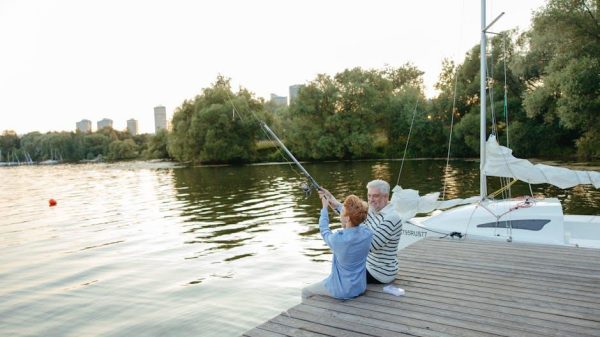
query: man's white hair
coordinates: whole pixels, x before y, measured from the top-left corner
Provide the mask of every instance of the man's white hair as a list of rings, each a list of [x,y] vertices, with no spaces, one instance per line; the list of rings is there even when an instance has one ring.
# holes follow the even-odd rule
[[[387,194],[389,195],[390,190],[390,186],[386,181],[379,179],[378,179],[370,181],[367,185],[367,188],[375,188],[379,189],[380,193]]]

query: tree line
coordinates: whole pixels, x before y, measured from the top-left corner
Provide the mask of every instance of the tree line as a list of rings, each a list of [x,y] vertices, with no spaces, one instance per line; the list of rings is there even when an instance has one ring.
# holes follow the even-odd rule
[[[83,160],[92,160],[96,159],[113,160],[168,158],[165,143],[167,131],[160,132],[156,135],[145,134],[133,136],[127,132],[118,131],[107,127],[92,133],[70,132],[49,132],[44,134],[37,132],[32,132],[19,136],[13,131],[4,131],[0,137],[0,148],[2,155],[2,161],[26,161],[27,157],[36,162],[48,160],[61,160],[67,162],[75,162]]]
[[[111,159],[146,158],[171,158],[177,161],[195,163],[242,163],[283,159],[276,147],[262,131],[259,122],[266,122],[298,158],[308,160],[381,158],[400,158],[406,149],[406,157],[445,157],[450,149],[451,157],[477,157],[479,149],[479,64],[480,50],[477,44],[465,56],[461,63],[443,60],[442,71],[436,84],[437,95],[429,100],[424,93],[423,72],[412,64],[380,69],[347,69],[334,75],[321,74],[305,85],[289,106],[279,106],[256,97],[246,89],[232,90],[229,79],[220,75],[209,88],[203,89],[196,97],[186,100],[174,111],[171,132],[155,135],[132,136],[113,130],[102,130],[93,134],[64,133],[26,134],[15,145],[14,136],[5,134],[0,137],[1,150],[12,140],[14,145],[42,157],[50,148],[59,146],[74,159],[93,157],[101,153]],[[533,15],[531,29],[525,32],[505,31],[491,37],[488,48],[488,120],[494,121],[486,133],[494,132],[501,143],[510,147],[518,157],[599,159],[600,153],[600,2],[596,0],[551,0]]]
[[[381,69],[347,69],[335,75],[321,74],[304,86],[289,107],[280,107],[255,99],[245,88],[233,93],[228,79],[219,76],[212,86],[178,108],[173,118],[173,131],[168,140],[168,151],[176,160],[200,162],[242,162],[279,158],[273,149],[259,147],[264,137],[257,124],[257,119],[267,121],[297,157],[308,160],[376,158],[397,158],[404,155],[405,146],[409,157],[445,157],[449,149],[451,157],[476,157],[479,151],[480,77],[480,48],[477,44],[465,56],[461,64],[444,59],[443,69],[436,84],[437,96],[431,99],[425,98],[422,71],[411,64]],[[599,159],[600,152],[600,2],[589,0],[551,0],[533,15],[531,29],[522,33],[512,30],[492,36],[486,57],[488,66],[488,119],[493,121],[486,134],[494,132],[501,143],[512,148],[518,157]],[[246,118],[235,118],[232,110],[247,111]]]

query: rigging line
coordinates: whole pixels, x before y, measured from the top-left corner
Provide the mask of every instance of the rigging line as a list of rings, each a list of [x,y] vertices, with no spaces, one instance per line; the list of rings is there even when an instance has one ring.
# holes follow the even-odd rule
[[[445,200],[445,194],[447,185],[448,175],[449,161],[451,150],[451,142],[453,131],[454,115],[456,107],[457,91],[457,87],[459,67],[457,66],[455,74],[455,81],[454,88],[453,103],[451,111],[451,121],[449,138],[446,164],[444,172],[444,183],[442,196],[442,200]]]
[[[399,183],[406,155],[408,146],[410,139],[411,134],[417,110],[417,108],[419,100],[418,95],[417,97],[414,109],[410,127],[409,130],[408,137],[405,146],[403,157],[401,164],[401,167],[398,176],[396,185],[399,185]]]
[[[493,37],[490,41],[490,57],[489,72],[489,76],[486,76],[486,81],[488,84],[489,99],[490,105],[491,117],[492,129],[492,133],[497,135],[497,124],[496,117],[494,109],[494,100],[493,96],[494,92],[494,77],[493,79],[494,73],[494,50]]]
[[[508,102],[507,98],[508,96],[507,73],[507,59],[508,57],[506,51],[507,33],[503,37],[503,59],[504,81],[504,102],[503,106],[505,119],[506,131],[505,129],[506,137],[506,147],[510,148],[509,147],[509,129],[508,106]],[[506,191],[507,196],[509,199],[512,195],[512,191],[511,189],[512,183],[510,183]],[[505,180],[508,182],[509,179]]]
[[[507,62],[506,43],[507,35],[504,35],[503,44],[503,56],[504,60],[503,64],[504,70],[504,111],[506,127],[506,147],[510,147],[509,140],[509,129],[508,108],[508,104],[507,97],[508,93],[507,78],[507,65],[506,67]]]
[[[447,156],[446,165],[444,171],[444,183],[442,195],[442,200],[445,200],[445,195],[448,179],[448,175],[449,161],[451,150],[451,143],[453,133],[454,115],[456,109],[457,91],[457,87],[459,70],[460,66],[457,66],[455,72],[455,78],[453,98],[453,102],[451,112],[451,120],[450,131],[449,135]],[[461,23],[459,33],[459,45],[463,44],[462,43],[463,37],[463,27],[465,8],[465,0],[462,1],[461,17],[460,21]],[[455,51],[455,56],[459,53]]]
[[[480,201],[477,206],[473,208],[473,211],[472,211],[468,221],[467,222],[465,230],[465,237],[467,236],[469,229],[469,228],[471,225],[473,217],[476,211],[481,203]]]
[[[441,238],[444,238],[452,234],[450,233],[446,233],[439,231],[431,229],[432,228],[424,227],[422,226],[412,222],[409,220],[408,220],[405,222],[414,226],[427,231],[430,232],[442,235],[445,235]]]
[[[503,104],[503,110],[505,117],[506,127],[507,147],[509,146],[508,123],[507,94],[508,96],[507,87],[507,63],[506,44],[507,34],[497,34],[502,36],[502,45],[503,49],[502,53],[503,57],[503,62],[504,80],[503,87],[504,91]],[[501,186],[507,189],[503,196],[507,194],[510,199],[511,193],[511,189],[512,184],[509,183],[510,179],[505,179],[507,180],[500,179]],[[500,143],[499,135],[497,131],[497,122],[495,114],[493,110],[493,101],[492,94],[490,94],[492,109],[493,127],[498,137],[496,140]],[[493,91],[493,88],[489,89]]]
[[[489,85],[488,87],[491,116],[492,130],[492,134],[499,135],[498,131],[496,114],[494,108],[494,50],[495,52],[494,43],[493,37],[490,41],[490,52],[489,77]],[[510,187],[510,185],[505,185],[503,180],[500,178],[500,183],[502,187]]]

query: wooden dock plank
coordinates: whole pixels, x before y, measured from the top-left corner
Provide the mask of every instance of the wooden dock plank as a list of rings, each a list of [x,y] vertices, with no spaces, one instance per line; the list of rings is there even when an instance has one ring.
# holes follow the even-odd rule
[[[424,247],[422,246],[408,247],[407,252],[426,252],[430,250],[435,251],[440,249],[451,255],[466,256],[472,258],[483,259],[523,261],[531,261],[533,256],[536,265],[548,265],[552,267],[579,268],[585,271],[600,271],[600,252],[594,249],[574,248],[568,248],[583,252],[583,254],[577,254],[573,253],[568,256],[564,254],[562,249],[558,250],[551,246],[533,246],[537,249],[518,250],[520,249],[509,250],[496,246],[497,242],[490,242],[484,252],[481,249],[481,245],[468,244],[463,246],[461,242],[446,240],[448,242],[433,242],[433,239],[430,245]],[[461,250],[456,250],[452,249],[457,243],[461,245]]]
[[[400,270],[394,284],[406,290],[406,296],[397,297],[384,293],[381,285],[370,285],[364,295],[352,300],[341,301],[321,296],[315,296],[247,332],[243,336],[252,337],[263,336],[270,337],[293,336],[306,337],[339,336],[353,337],[366,336],[418,336],[423,337],[478,336],[564,336],[583,337],[600,335],[600,250],[569,247],[485,241],[427,238],[399,252]]]
[[[525,305],[536,306],[550,310],[566,310],[585,315],[590,315],[593,317],[600,317],[600,310],[595,302],[581,301],[577,301],[566,299],[557,298],[549,295],[537,294],[516,290],[486,287],[478,283],[467,283],[453,282],[449,284],[446,280],[433,279],[422,277],[414,277],[406,274],[399,283],[405,286],[410,285],[418,282],[421,285],[427,285],[429,289],[435,289],[449,291],[462,294],[466,296],[476,295],[494,300],[509,301]]]
[[[455,305],[450,305],[432,301],[409,301],[408,297],[401,301],[393,301],[390,304],[389,295],[375,291],[369,296],[364,296],[355,300],[367,302],[384,307],[389,306],[393,306],[401,310],[409,310],[429,315],[433,315],[446,318],[455,321],[462,321],[465,327],[469,327],[473,324],[490,325],[490,331],[501,334],[507,329],[516,330],[522,330],[521,336],[535,335],[552,336],[559,336],[566,332],[572,331],[574,327],[567,325],[551,324],[551,327],[548,326],[550,322],[543,320],[537,320],[529,318],[523,319],[520,317],[506,316],[499,316],[492,312],[477,310],[464,310]],[[586,333],[594,333],[597,329],[589,329]],[[518,322],[524,324],[516,324]]]
[[[445,272],[455,271],[464,275],[478,275],[485,278],[490,281],[500,278],[504,278],[512,281],[517,280],[534,284],[540,282],[547,284],[549,283],[558,287],[569,289],[573,289],[577,292],[580,292],[598,295],[600,288],[593,282],[586,283],[579,279],[572,281],[561,280],[557,278],[548,278],[547,275],[538,276],[525,272],[504,271],[502,270],[482,267],[474,268],[456,264],[435,264],[424,258],[419,260],[409,259],[404,256],[405,260],[399,262],[401,268],[407,265],[412,266],[422,270],[441,270]],[[404,270],[400,268],[400,273]]]
[[[553,294],[551,295],[559,298],[576,299],[593,302],[600,301],[600,293],[594,293],[595,289],[591,289],[572,284],[560,284],[544,279],[530,279],[510,277],[500,274],[491,274],[483,272],[474,273],[467,269],[462,269],[439,267],[428,266],[424,264],[413,263],[404,261],[401,265],[402,274],[420,274],[435,277],[451,277],[456,280],[469,280],[479,282],[485,282],[489,285],[499,286],[503,287],[507,286],[516,287],[522,290]],[[582,291],[587,291],[586,295],[582,295]]]
[[[425,260],[435,264],[439,264],[458,265],[466,263],[478,266],[502,270],[517,271],[521,271],[526,272],[530,275],[536,275],[549,274],[567,280],[577,280],[580,278],[600,279],[599,270],[582,268],[577,268],[578,262],[572,262],[567,265],[562,265],[558,262],[552,265],[542,263],[538,263],[538,259],[535,255],[526,260],[522,258],[513,258],[493,256],[473,253],[468,254],[463,252],[459,254],[452,251],[454,247],[450,246],[441,250],[446,255],[441,260],[439,255],[440,251],[436,250],[426,250],[420,251],[408,249],[405,258],[410,259]],[[530,269],[531,266],[536,266],[536,269]]]
[[[357,301],[347,301],[343,307],[337,307],[336,300],[326,297],[319,296],[313,300],[309,300],[311,305],[331,310],[338,310],[358,316],[370,316],[377,319],[390,322],[398,322],[410,326],[422,329],[430,330],[452,335],[456,335],[468,337],[491,336],[497,336],[498,334],[488,327],[473,326],[465,327],[462,323],[436,316],[413,311],[407,311],[392,307],[385,307]]]
[[[330,326],[335,326],[339,324],[346,328],[352,328],[355,332],[364,334],[365,336],[377,332],[377,336],[408,336],[431,337],[447,337],[451,335],[413,327],[396,322],[389,322],[375,318],[357,316],[338,311],[332,310],[301,304],[292,309],[298,312],[315,314],[324,317],[330,318]],[[361,330],[366,330],[365,332],[361,332]]]
[[[542,285],[537,289],[532,284],[532,287],[521,286],[516,282],[512,284],[490,282],[481,284],[486,281],[475,277],[471,279],[463,278],[459,275],[449,273],[446,275],[433,274],[426,273],[418,274],[414,271],[403,275],[403,279],[410,280],[417,282],[427,280],[428,283],[445,285],[448,276],[453,277],[454,284],[458,284],[464,287],[475,287],[501,294],[505,294],[532,299],[543,299],[551,302],[562,303],[569,302],[574,305],[591,308],[597,308],[597,303],[600,299],[595,295],[585,296],[580,294],[564,293],[562,288],[554,290],[550,287]]]
[[[280,315],[270,320],[270,322],[277,323],[288,326],[294,329],[300,330],[304,330],[317,333],[328,336],[334,334],[338,336],[351,337],[357,337],[364,336],[365,333],[354,332],[352,329],[347,326],[331,327],[329,322],[316,323],[314,320],[308,321],[300,319],[301,315],[298,315],[297,318],[285,315]],[[318,320],[318,317],[311,317],[311,319]],[[373,337],[377,335],[369,334]]]
[[[489,299],[476,296],[466,297],[464,295],[451,293],[443,290],[441,291],[424,288],[409,287],[405,287],[411,296],[417,296],[432,301],[443,301],[450,304],[457,303],[461,303],[476,308],[480,308],[500,314],[509,315],[519,314],[525,317],[536,317],[549,320],[558,320],[560,317],[560,322],[580,326],[590,327],[600,329],[600,325],[597,321],[593,321],[569,316],[559,317],[552,313],[548,313],[544,311],[536,310],[525,306],[517,305],[510,303],[502,303],[491,301]]]
[[[577,277],[598,278],[598,272],[600,272],[600,268],[591,263],[585,264],[581,262],[573,262],[567,263],[556,260],[552,260],[535,257],[528,259],[521,257],[512,257],[506,256],[499,259],[495,256],[473,256],[474,253],[466,254],[468,253],[456,254],[451,251],[452,247],[447,247],[448,250],[445,261],[457,261],[464,262],[493,263],[506,268],[510,267],[515,268],[515,265],[509,265],[505,262],[512,264],[519,263],[522,268],[535,264],[537,273],[541,273],[548,272],[554,274],[565,275],[572,278]],[[422,257],[430,257],[437,259],[437,252],[421,251],[408,251],[407,258]]]
[[[413,310],[421,310],[424,312],[437,312],[441,315],[445,315],[457,319],[464,319],[469,315],[478,316],[499,326],[512,326],[516,324],[522,325],[523,330],[542,333],[548,336],[560,336],[568,332],[573,335],[573,324],[553,321],[552,316],[544,317],[528,316],[524,313],[520,313],[513,310],[507,311],[499,316],[500,310],[494,311],[495,307],[493,304],[485,306],[475,302],[451,300],[445,302],[445,298],[437,297],[433,299],[425,299],[419,298],[418,294],[412,292],[403,298],[404,305],[414,305]],[[389,295],[382,292],[380,288],[373,287],[367,298],[381,298],[389,300]],[[590,335],[595,334],[599,329],[580,326],[576,327]],[[473,319],[480,319],[476,317]]]

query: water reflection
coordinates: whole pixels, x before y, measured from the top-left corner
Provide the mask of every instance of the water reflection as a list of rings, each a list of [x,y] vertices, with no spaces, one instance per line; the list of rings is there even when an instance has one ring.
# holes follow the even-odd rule
[[[175,196],[181,203],[181,217],[184,221],[185,244],[196,246],[195,252],[185,258],[190,259],[204,258],[208,256],[220,256],[219,262],[228,262],[254,256],[267,248],[278,251],[287,247],[290,241],[296,241],[300,248],[299,253],[315,261],[329,261],[329,252],[320,240],[316,223],[320,203],[316,196],[305,198],[300,187],[305,180],[286,164],[233,167],[202,167],[178,169],[174,171]],[[400,182],[403,187],[419,190],[421,194],[442,190],[446,187],[446,199],[479,195],[478,161],[451,161],[446,169],[446,160],[410,160],[405,162]],[[391,182],[393,187],[397,178],[392,173],[400,168],[400,161],[366,161],[362,162],[332,162],[304,165],[319,183],[340,198],[352,193],[366,198],[366,183],[373,179],[383,179]],[[566,194],[555,187],[534,187],[534,194],[557,195],[565,202],[565,211],[570,212],[576,211],[582,214],[593,214],[599,203],[599,194],[587,187],[579,187],[571,190]],[[529,186],[525,184],[516,184],[511,191],[514,196],[529,194]],[[492,191],[500,187],[499,179],[489,178],[489,190]],[[338,219],[333,218],[333,228],[339,228]]]
[[[152,335],[187,336],[235,336],[299,302],[299,289],[328,275],[331,253],[318,234],[317,224],[320,202],[316,194],[306,198],[300,187],[305,180],[287,165],[269,165],[180,168],[164,164],[120,163],[92,165],[63,165],[55,167],[17,167],[0,169],[3,187],[0,191],[0,270],[0,318],[0,335],[23,336],[74,336],[91,335],[114,336]],[[421,194],[442,190],[446,174],[446,198],[463,197],[479,194],[478,161],[452,161],[445,172],[445,160],[411,160],[404,163],[400,186],[419,190]],[[320,184],[340,198],[352,193],[365,198],[367,181],[382,178],[395,184],[401,161],[360,161],[305,164],[306,168]],[[534,193],[560,197],[567,213],[600,214],[600,192],[587,185],[565,190],[547,186],[533,186]],[[529,185],[518,183],[513,186],[513,196],[529,194]],[[490,178],[489,191],[500,188],[498,180]],[[46,202],[51,197],[58,199],[58,206],[50,208]],[[339,219],[332,216],[333,228],[339,228]]]

